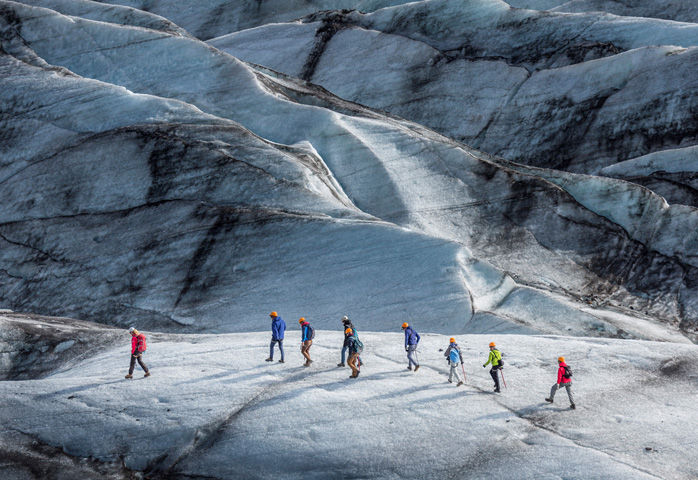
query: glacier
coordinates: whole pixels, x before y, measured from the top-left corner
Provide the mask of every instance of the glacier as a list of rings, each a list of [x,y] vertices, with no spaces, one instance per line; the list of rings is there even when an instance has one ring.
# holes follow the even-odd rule
[[[698,25],[692,3],[535,0],[416,1],[364,0],[174,2],[170,0],[0,0],[0,401],[0,470],[2,478],[492,478],[691,478],[698,475],[692,453],[698,331],[698,237],[696,127]],[[342,339],[338,319],[346,313],[354,320],[367,347],[362,377],[350,383],[347,370],[335,367]],[[150,378],[124,381],[130,325],[148,334]],[[553,406],[542,402],[552,384],[559,354],[573,364],[579,409],[569,412],[563,393]],[[268,364],[268,312],[277,309],[289,324],[286,365]],[[442,352],[453,335],[463,347],[468,381],[461,389],[448,384]],[[480,369],[491,340],[505,352],[508,389],[495,397],[487,371]],[[313,368],[303,369],[295,344],[297,319],[303,315],[318,329]],[[400,323],[414,324],[423,336],[420,372],[405,371]]]

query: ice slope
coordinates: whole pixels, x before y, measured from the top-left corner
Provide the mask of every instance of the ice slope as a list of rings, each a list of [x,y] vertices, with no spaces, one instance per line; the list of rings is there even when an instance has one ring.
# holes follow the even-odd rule
[[[698,184],[696,180],[698,172],[698,146],[692,146],[678,149],[663,150],[621,162],[602,169],[600,173],[604,175],[628,180],[643,185],[660,194],[671,204],[698,205]]]
[[[688,1],[640,0],[629,2],[617,0],[507,0],[507,3],[514,7],[541,10],[548,10],[556,12],[583,12],[600,11],[625,16],[657,18],[685,22],[698,23],[698,5],[694,2]]]
[[[22,0],[23,4],[46,8],[68,15],[80,17],[93,20],[158,30],[178,35],[189,36],[188,32],[165,18],[140,10],[119,5],[110,5],[95,1],[87,0]]]
[[[695,266],[647,249],[616,224],[586,208],[557,186],[528,172],[521,174],[420,126],[389,117],[338,99],[315,87],[266,71],[258,71],[193,39],[157,31],[66,16],[5,1],[7,10],[3,36],[5,101],[15,109],[3,130],[6,160],[1,195],[8,206],[3,226],[6,287],[3,295],[12,306],[67,314],[72,312],[105,322],[125,322],[135,314],[162,328],[241,330],[248,327],[234,319],[258,312],[261,304],[283,305],[295,315],[308,314],[308,304],[321,323],[341,314],[347,304],[359,304],[377,323],[394,324],[409,314],[428,319],[435,325],[469,331],[496,324],[537,331],[626,336],[629,330],[560,300],[552,291],[596,304],[624,305],[626,315],[637,316],[635,308],[691,331],[694,319],[690,282]],[[375,274],[348,267],[365,263],[365,248],[375,253]],[[547,306],[552,314],[542,319],[534,310],[510,308],[520,302]],[[347,251],[346,261],[333,262],[338,248]],[[128,152],[125,165],[113,148]],[[84,255],[87,244],[99,255]],[[27,143],[31,131],[42,133]],[[47,64],[70,68],[71,73]]]
[[[408,118],[481,150],[518,162],[593,174],[605,166],[654,151],[696,143],[696,58],[694,47],[698,44],[698,25],[643,18],[628,18],[599,13],[569,14],[517,10],[497,0],[480,0],[472,2],[418,2],[382,9],[366,15],[355,12],[331,12],[308,16],[301,22],[267,25],[210,40],[211,44],[245,60],[310,80],[344,98]]]
[[[441,350],[447,346],[448,336],[423,333],[419,354],[422,368],[417,372],[406,371],[402,333],[363,332],[365,365],[358,380],[350,380],[348,368],[336,368],[342,334],[335,330],[318,330],[311,353],[316,362],[304,369],[296,345],[300,332],[291,326],[286,339],[287,363],[266,363],[269,333],[197,335],[148,334],[148,351],[144,358],[153,375],[144,379],[139,369],[133,381],[124,380],[130,348],[128,334],[82,357],[42,378],[3,382],[0,445],[3,457],[14,461],[1,467],[6,478],[43,478],[44,472],[62,461],[61,472],[81,468],[86,478],[97,478],[96,471],[117,479],[143,471],[151,478],[456,478],[683,479],[697,476],[695,413],[698,351],[695,345],[549,336],[473,335],[456,337],[463,349],[467,381],[460,389],[446,382],[448,368]],[[577,410],[570,411],[563,391],[552,406],[543,402],[556,378],[556,358],[563,354],[573,369]],[[506,387],[501,395],[494,395],[488,372],[483,367],[489,341],[495,341],[504,354]],[[3,314],[2,326],[18,325],[16,315]],[[45,319],[35,319],[35,326],[49,327]],[[89,345],[92,336],[86,330],[80,334]],[[363,320],[355,317],[356,327],[362,332]],[[73,331],[68,323],[56,328]]]
[[[264,24],[290,21],[321,10],[352,9],[369,12],[385,7],[406,3],[410,0],[263,0],[209,0],[205,2],[190,2],[183,8],[181,2],[174,0],[97,0],[103,3],[122,5],[151,12],[169,19],[201,39],[205,40],[235,31],[254,27]]]

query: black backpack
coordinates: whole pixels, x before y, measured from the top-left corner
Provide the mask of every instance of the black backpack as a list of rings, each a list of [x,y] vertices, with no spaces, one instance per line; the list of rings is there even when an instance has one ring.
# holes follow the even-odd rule
[[[565,373],[561,376],[563,376],[563,378],[570,379],[573,375],[572,371],[569,366],[564,366]]]

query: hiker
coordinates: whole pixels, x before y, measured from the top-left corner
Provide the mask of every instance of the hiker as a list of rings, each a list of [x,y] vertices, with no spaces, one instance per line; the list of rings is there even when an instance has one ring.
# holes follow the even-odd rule
[[[576,409],[572,391],[572,379],[571,381],[572,374],[571,370],[565,362],[565,357],[558,357],[558,363],[557,382],[552,386],[549,397],[544,400],[550,403],[553,403],[556,392],[562,385],[566,389],[570,404],[570,409]]]
[[[349,337],[345,334],[343,345],[341,351],[341,361],[337,365],[337,367],[344,367],[345,363],[346,353],[349,347]],[[351,321],[349,320],[348,316],[344,315],[341,320],[342,321],[344,330],[348,328],[352,329],[352,335],[354,335],[355,331]]]
[[[494,341],[489,344],[490,353],[487,362],[483,366],[484,369],[489,364],[491,364],[490,375],[494,381],[495,387],[494,392],[499,394],[500,390],[499,381],[498,370],[503,368],[503,363],[501,354],[496,348]]]
[[[457,344],[455,338],[451,337],[449,346],[444,354],[450,366],[450,370],[448,380],[449,383],[453,383],[453,379],[454,375],[458,381],[457,386],[461,386],[464,382],[460,377],[460,373],[457,367],[463,363],[462,355],[460,349]]]
[[[348,339],[348,347],[349,353],[348,364],[352,371],[350,378],[357,378],[360,373],[361,362],[359,356],[363,349],[363,345],[356,335],[352,328],[345,328],[345,339]]]
[[[132,337],[131,342],[132,345],[129,372],[125,377],[127,379],[132,379],[136,360],[145,372],[144,377],[150,376],[150,373],[147,367],[142,360],[142,356],[146,350],[146,338],[144,334],[139,332],[136,328],[130,326],[129,331]]]
[[[414,371],[416,372],[420,366],[416,358],[416,352],[418,344],[420,340],[420,335],[406,322],[402,324],[402,328],[405,333],[405,351],[407,352],[408,364],[407,370],[412,370],[412,364],[414,364]]]
[[[314,336],[314,330],[312,326],[306,321],[304,317],[302,317],[298,320],[301,326],[302,336],[301,351],[306,360],[304,364],[305,367],[309,367],[312,362],[313,362],[310,357],[309,352]]]
[[[284,357],[283,342],[286,326],[285,322],[274,310],[269,314],[272,320],[271,327],[272,333],[272,337],[270,345],[270,352],[269,357],[265,360],[268,362],[273,362],[274,346],[278,343],[281,356],[279,363],[284,363]]]

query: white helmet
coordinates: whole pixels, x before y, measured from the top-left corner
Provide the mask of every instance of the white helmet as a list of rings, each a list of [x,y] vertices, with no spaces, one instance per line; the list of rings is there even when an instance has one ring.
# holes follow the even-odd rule
[[[133,333],[136,329],[136,328],[132,326],[133,327],[130,327],[128,331],[130,332],[128,333]]]
[[[341,320],[343,322],[348,321],[349,319],[347,315],[344,315]]]

